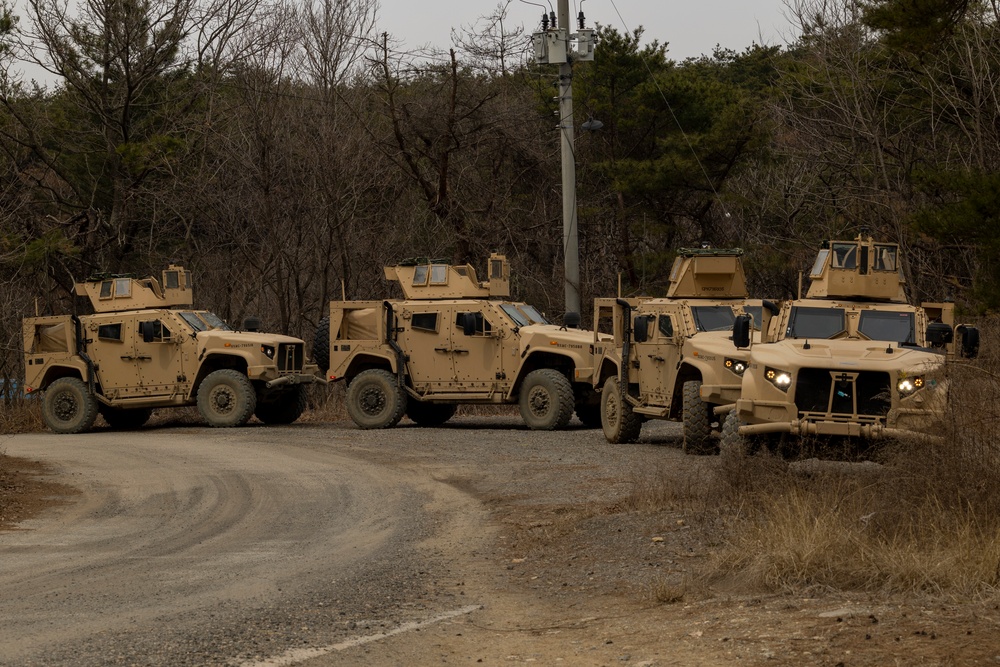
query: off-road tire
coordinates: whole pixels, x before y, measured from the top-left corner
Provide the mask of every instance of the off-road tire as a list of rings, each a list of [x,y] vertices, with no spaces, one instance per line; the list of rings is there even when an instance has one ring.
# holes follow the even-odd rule
[[[91,395],[86,384],[78,378],[65,377],[54,380],[44,392],[42,403],[42,415],[44,424],[55,433],[68,434],[85,432],[91,428],[98,414],[98,403],[95,397]]]
[[[586,427],[592,429],[601,427],[601,395],[588,385],[577,385],[575,392],[575,413],[580,422]]]
[[[746,437],[740,435],[739,430],[741,423],[736,409],[732,409],[724,418],[721,432],[720,447],[720,456],[726,459],[738,459],[746,456],[748,449],[748,441]]]
[[[688,381],[683,384],[682,405],[683,435],[683,450],[685,454],[703,455],[714,452],[714,445],[712,441],[712,407],[703,401],[700,395],[700,391],[702,384],[701,380]]]
[[[409,397],[406,412],[406,416],[419,426],[424,426],[428,427],[439,426],[445,423],[455,414],[457,407],[455,404],[440,403],[433,403],[413,400]]]
[[[307,402],[305,387],[298,385],[289,389],[279,390],[271,390],[276,393],[272,396],[262,396],[258,398],[254,415],[262,422],[269,425],[284,425],[293,423],[302,415],[306,408]]]
[[[153,409],[149,408],[118,408],[101,404],[99,407],[99,412],[112,430],[134,430],[143,426],[153,414]]]
[[[611,376],[604,384],[601,404],[602,428],[607,441],[614,444],[633,443],[637,441],[641,432],[642,420],[641,416],[634,413],[630,404],[623,400],[618,379]]]
[[[211,427],[231,427],[244,425],[253,414],[256,408],[256,394],[250,380],[241,372],[230,369],[222,369],[210,373],[202,382],[197,393],[197,403],[200,414]]]
[[[551,369],[539,369],[527,374],[521,386],[519,396],[519,407],[522,418],[529,428],[536,430],[555,430],[565,428],[571,418],[574,407],[574,396],[572,387],[568,379],[558,371]]]
[[[348,385],[346,400],[348,413],[358,427],[364,429],[376,429],[393,427],[399,422],[407,408],[407,395],[399,385],[395,376],[388,371],[381,369],[369,369],[358,374]]]
[[[329,370],[330,362],[330,320],[328,316],[321,318],[317,326],[313,342],[312,354],[315,362],[324,374]]]

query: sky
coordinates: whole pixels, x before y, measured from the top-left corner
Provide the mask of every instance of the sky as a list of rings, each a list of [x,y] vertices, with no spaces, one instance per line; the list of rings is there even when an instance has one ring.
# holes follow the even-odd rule
[[[677,60],[711,53],[716,45],[740,51],[754,43],[769,45],[783,45],[795,37],[784,0],[583,0],[587,28],[599,23],[630,32],[641,25],[645,28],[644,41],[658,40],[669,44],[668,57]],[[434,0],[428,3],[417,0],[380,0],[379,30],[388,32],[408,49],[429,45],[441,48],[450,47],[451,29],[474,25],[479,17],[489,15],[501,0]],[[528,33],[540,30],[541,4],[556,8],[556,0],[515,0],[509,9],[509,18],[525,27]],[[570,13],[574,18],[579,10],[580,0],[569,0]]]

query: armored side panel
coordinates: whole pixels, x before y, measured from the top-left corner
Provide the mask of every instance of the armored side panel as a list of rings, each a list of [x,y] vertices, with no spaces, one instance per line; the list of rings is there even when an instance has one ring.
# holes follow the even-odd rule
[[[835,298],[902,303],[907,303],[899,246],[892,243],[877,243],[871,238],[859,237],[853,241],[830,241],[827,247],[820,250],[809,276],[810,283],[806,298]]]
[[[672,267],[667,298],[747,298],[747,292],[745,274],[742,263],[742,250],[736,249],[727,250],[715,249],[681,249]]]

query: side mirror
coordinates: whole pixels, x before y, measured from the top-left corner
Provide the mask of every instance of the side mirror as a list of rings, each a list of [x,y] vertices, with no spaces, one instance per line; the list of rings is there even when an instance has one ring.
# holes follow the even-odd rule
[[[956,330],[960,338],[960,356],[971,359],[978,356],[980,341],[980,336],[979,331],[976,327],[965,325],[959,325]]]
[[[564,326],[567,328],[576,329],[580,329],[581,317],[580,313],[573,311],[569,311],[564,314],[563,319]]]
[[[748,314],[743,314],[736,317],[733,326],[733,331],[732,340],[736,348],[748,348],[751,346],[752,326],[752,316]]]
[[[639,315],[634,317],[633,330],[633,340],[637,343],[645,343],[648,339],[649,321],[649,316],[645,315]]]
[[[927,343],[933,347],[943,347],[951,343],[954,338],[954,331],[950,325],[939,322],[933,322],[928,325],[926,332]]]
[[[140,330],[143,341],[147,343],[154,342],[159,332],[159,321],[144,321],[140,323]]]

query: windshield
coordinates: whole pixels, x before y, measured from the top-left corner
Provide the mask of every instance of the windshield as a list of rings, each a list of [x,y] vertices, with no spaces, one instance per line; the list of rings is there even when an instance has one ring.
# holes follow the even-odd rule
[[[835,308],[825,308],[793,307],[786,336],[793,338],[832,338],[844,331],[845,314],[843,309]]]
[[[525,304],[520,304],[520,310],[529,317],[531,321],[537,324],[549,324],[549,321],[533,306]]]
[[[184,320],[194,331],[198,332],[207,330],[208,328],[205,322],[200,319],[194,312],[181,312],[180,315]]]
[[[691,308],[694,320],[698,331],[720,331],[732,329],[735,319],[733,311],[730,306],[696,306]]]
[[[762,316],[763,306],[744,306],[743,309],[745,313],[750,314],[753,318],[753,328],[760,331],[762,324]]]
[[[501,304],[501,308],[517,326],[526,326],[530,324],[530,321],[527,316],[523,313],[513,304]]]
[[[862,311],[858,328],[860,333],[872,340],[895,342],[902,344],[915,344],[914,327],[914,316],[912,312]]]
[[[212,312],[203,311],[197,314],[208,324],[208,328],[228,331],[232,330],[227,323]]]

